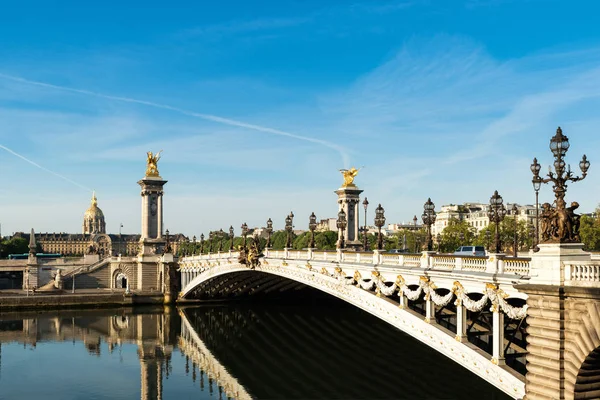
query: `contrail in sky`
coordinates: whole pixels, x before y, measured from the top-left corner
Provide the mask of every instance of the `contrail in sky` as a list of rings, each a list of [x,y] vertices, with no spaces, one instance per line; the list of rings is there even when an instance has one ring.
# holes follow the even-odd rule
[[[29,163],[43,170],[60,178],[81,188],[87,190],[91,192],[93,190],[86,187],[66,177],[46,168],[27,158],[0,144],[0,148]]]
[[[14,81],[26,84],[33,85],[97,97],[112,100],[139,104],[172,111],[182,114],[227,125],[239,127],[291,138],[322,145],[332,149],[338,152],[342,158],[345,167],[349,167],[349,157],[346,153],[343,147],[331,142],[319,139],[313,138],[271,128],[208,114],[198,113],[175,107],[163,104],[147,101],[124,97],[108,95],[87,90],[67,87],[36,81],[30,80],[15,76],[0,73],[0,78]]]

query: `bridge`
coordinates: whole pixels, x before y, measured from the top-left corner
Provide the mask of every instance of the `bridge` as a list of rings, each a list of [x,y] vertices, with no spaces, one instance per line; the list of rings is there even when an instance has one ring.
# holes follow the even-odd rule
[[[554,376],[562,373],[566,376],[564,390],[569,390],[574,398],[591,398],[597,396],[600,379],[597,354],[600,343],[598,296],[600,285],[600,262],[581,250],[581,244],[539,244],[541,250],[530,257],[516,258],[496,253],[485,257],[461,257],[425,251],[420,254],[388,254],[380,252],[303,250],[265,250],[260,263],[254,269],[239,263],[238,251],[180,257],[181,288],[180,301],[188,299],[224,299],[311,287],[341,299],[385,321],[450,358],[514,398],[556,398],[556,392],[547,386]],[[562,286],[561,294],[553,284],[558,281]]]
[[[570,145],[559,127],[550,142],[555,171],[542,178],[536,158],[531,166],[536,194],[543,183],[551,183],[556,200],[553,204],[545,203],[541,214],[536,220],[536,243],[525,258],[508,257],[501,251],[498,226],[507,212],[497,191],[492,195],[487,215],[496,227],[495,250],[484,257],[460,257],[432,252],[431,226],[435,221],[434,205],[429,199],[424,206],[423,220],[428,236],[427,250],[417,254],[388,254],[383,252],[381,229],[385,222],[381,204],[375,211],[375,224],[379,229],[377,251],[360,251],[368,247],[359,240],[358,217],[361,191],[353,182],[358,170],[343,170],[344,184],[338,189],[337,252],[319,251],[314,248],[314,235],[308,249],[291,250],[292,213],[286,219],[287,243],[283,251],[269,248],[270,239],[262,257],[258,239],[249,249],[246,245],[246,230],[241,252],[222,252],[179,257],[177,264],[181,279],[179,301],[211,299],[224,299],[312,288],[336,297],[383,320],[446,356],[516,399],[577,399],[600,398],[600,261],[584,250],[579,235],[579,216],[573,212],[580,205],[574,201],[569,208],[565,200],[567,182],[584,180],[590,165],[585,155],[579,164],[583,175],[575,176],[563,159]],[[308,227],[314,234],[315,218],[313,213]]]

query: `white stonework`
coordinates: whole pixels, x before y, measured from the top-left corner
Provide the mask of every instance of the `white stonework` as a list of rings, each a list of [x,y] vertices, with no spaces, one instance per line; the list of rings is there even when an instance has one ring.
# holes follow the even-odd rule
[[[362,246],[362,244],[359,238],[359,213],[360,195],[363,191],[355,187],[343,187],[334,192],[338,195],[339,210],[345,210],[347,224],[344,232],[345,246],[351,248],[358,248]],[[338,230],[338,237],[340,236],[341,230]]]
[[[422,316],[406,309],[401,309],[398,304],[384,297],[379,297],[354,285],[348,285],[335,276],[335,265],[347,276],[358,273],[366,277],[371,276],[373,272],[373,267],[352,265],[333,264],[314,260],[308,263],[304,260],[266,258],[256,271],[277,275],[313,287],[337,297],[370,313],[387,322],[440,352],[489,382],[515,399],[522,398],[524,394],[524,378],[501,365],[494,364],[488,355],[474,345],[455,339],[456,334],[438,325],[427,323]],[[204,260],[199,257],[190,257],[181,263],[183,289],[180,296],[184,297],[203,282],[214,277],[248,270],[248,268],[238,263],[234,253],[231,257],[215,260]],[[376,271],[383,275],[389,273],[379,266]],[[443,288],[442,278],[440,279],[438,285]],[[395,277],[397,270],[388,275]],[[386,276],[383,280],[390,280]]]

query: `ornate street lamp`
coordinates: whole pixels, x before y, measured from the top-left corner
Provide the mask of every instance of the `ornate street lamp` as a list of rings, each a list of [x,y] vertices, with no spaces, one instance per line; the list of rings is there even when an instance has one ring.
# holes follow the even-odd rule
[[[490,206],[488,210],[488,216],[490,221],[495,223],[495,252],[500,253],[499,225],[502,220],[506,214],[506,209],[503,204],[503,200],[496,189],[493,195],[490,199]]]
[[[225,235],[223,229],[220,229],[219,232],[219,243],[218,252],[222,252],[222,247],[224,236]]]
[[[214,234],[211,230],[209,233],[209,247],[208,252],[209,254],[212,253],[213,242]]]
[[[315,216],[314,212],[312,212],[309,218],[309,229],[311,233],[310,243],[309,244],[309,248],[315,248],[315,230],[317,226],[316,216]]]
[[[364,210],[365,213],[363,238],[364,242],[363,244],[364,250],[365,251],[369,250],[368,239],[367,217],[367,210],[369,203],[366,197],[362,203]]]
[[[541,177],[539,177],[539,172],[542,166],[537,162],[537,158],[534,158],[533,162],[530,167],[533,174],[532,184],[535,192],[536,203],[535,232],[535,236],[533,244],[533,248],[534,252],[539,251],[538,242],[539,244],[539,191],[541,187],[542,181]]]
[[[270,217],[267,221],[266,227],[267,237],[266,248],[270,248],[271,246],[271,235],[273,231],[273,224],[271,219]]]
[[[230,242],[230,246],[229,250],[232,251],[234,250],[234,230],[233,226],[230,226],[229,231]]]
[[[172,251],[170,243],[170,233],[168,229],[167,229],[165,233],[165,238],[166,242],[165,246],[164,253],[171,253]]]
[[[196,236],[194,235],[192,240],[193,246],[193,248],[192,255],[196,255]]]
[[[286,248],[291,248],[292,246],[292,241],[293,223],[293,219],[294,215],[293,212],[289,212],[291,213],[285,218],[285,229],[287,234],[286,243]]]
[[[245,222],[241,225],[241,229],[243,238],[243,248],[245,249],[247,248],[246,243],[247,245],[247,237],[248,227],[246,223]]]
[[[382,250],[383,248],[383,239],[382,235],[381,230],[385,223],[384,208],[379,204],[375,211],[376,215],[375,216],[374,223],[375,225],[378,229],[378,241],[377,246],[378,250]]]
[[[413,220],[414,227],[416,228],[418,219],[416,215],[414,215]]]
[[[431,232],[431,225],[436,221],[435,206],[429,197],[427,201],[424,204],[424,211],[422,217],[423,224],[427,226],[427,251],[433,251],[433,244]]]
[[[529,225],[528,223],[528,233],[532,243],[532,249],[535,245],[535,240],[536,230],[534,225],[530,223]]]
[[[190,241],[189,238],[186,238],[186,241],[185,246],[182,252],[183,253],[183,257],[184,256],[190,255],[189,254]]]
[[[559,126],[555,134],[550,141],[550,148],[555,159],[553,164],[555,172],[553,172],[550,166],[546,179],[539,176],[540,167],[536,158],[531,166],[531,170],[533,174],[534,190],[536,182],[547,184],[546,183],[552,182],[555,196],[555,206],[545,203],[543,206],[541,241],[537,238],[538,243],[548,242],[569,243],[580,242],[579,231],[579,216],[573,212],[580,206],[577,202],[572,202],[570,207],[566,207],[566,203],[564,199],[569,181],[574,182],[582,180],[586,177],[590,164],[585,154],[579,164],[582,175],[577,177],[573,176],[570,165],[566,165],[564,158],[570,146],[568,138],[562,134],[562,130]]]
[[[336,222],[336,225],[338,229],[338,232],[340,232],[340,236],[338,242],[338,248],[340,249],[344,249],[345,245],[345,241],[344,234],[347,224],[346,215],[345,211],[342,208],[338,213],[338,218]]]
[[[203,254],[204,250],[204,246],[205,242],[204,238],[205,238],[204,234],[202,233],[200,236],[200,254]]]
[[[514,225],[514,241],[513,245],[514,249],[514,257],[516,258],[518,255],[518,228],[517,221],[518,209],[515,202],[513,205],[511,209],[512,215],[513,213]]]
[[[442,252],[441,251],[441,235],[439,232],[436,236],[436,240],[438,248],[438,253]]]

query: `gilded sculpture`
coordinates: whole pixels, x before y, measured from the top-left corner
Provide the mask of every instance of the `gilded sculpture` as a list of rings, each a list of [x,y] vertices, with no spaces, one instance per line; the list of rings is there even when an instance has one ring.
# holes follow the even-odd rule
[[[250,268],[254,269],[258,266],[260,266],[260,258],[264,256],[261,251],[260,244],[260,238],[254,237],[251,244],[249,248],[238,246],[239,251],[239,255],[238,259],[239,263],[245,265]]]
[[[159,173],[157,165],[159,160],[160,160],[160,154],[162,150],[154,154],[151,151],[147,152],[147,163],[146,176],[151,177],[159,177]]]
[[[340,172],[342,173],[344,181],[342,187],[355,187],[355,184],[353,183],[354,179],[357,175],[360,169],[355,169],[357,168],[353,167],[349,169],[341,169]]]

